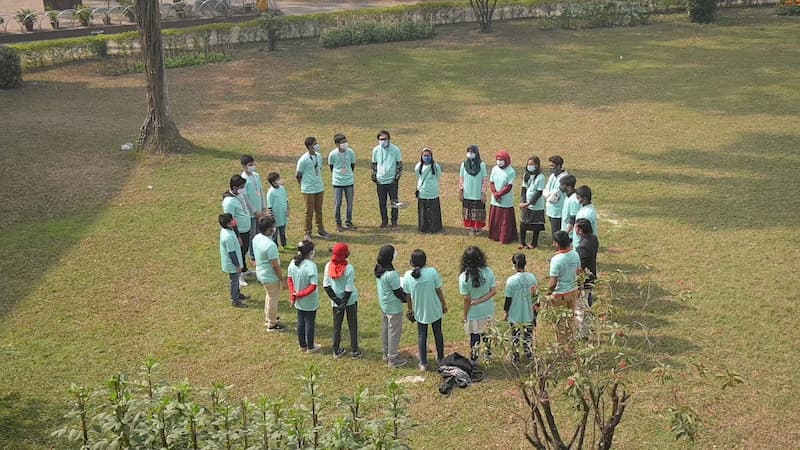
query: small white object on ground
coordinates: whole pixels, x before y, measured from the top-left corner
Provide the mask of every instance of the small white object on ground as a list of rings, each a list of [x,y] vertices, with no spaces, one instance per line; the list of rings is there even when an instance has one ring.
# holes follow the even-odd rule
[[[153,188],[152,185],[148,185],[147,187],[148,189],[152,189]]]
[[[397,380],[398,385],[399,384],[410,383],[420,383],[425,381],[425,378],[421,376],[417,375],[413,375],[411,376],[407,376]]]
[[[125,151],[129,151],[133,149],[134,147],[133,143],[129,142],[128,142],[121,145],[120,150]]]

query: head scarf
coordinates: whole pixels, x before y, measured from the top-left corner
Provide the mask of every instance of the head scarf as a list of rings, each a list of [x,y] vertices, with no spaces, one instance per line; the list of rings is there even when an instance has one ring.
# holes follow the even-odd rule
[[[464,163],[464,167],[466,172],[474,177],[480,173],[481,165],[481,159],[478,146],[473,144],[468,146],[467,150],[475,153],[475,158],[471,159],[467,158]]]
[[[344,273],[348,264],[347,258],[350,254],[349,249],[346,243],[336,243],[333,247],[331,261],[329,265],[329,273],[332,279],[336,279],[342,276]]]
[[[511,167],[511,158],[508,152],[504,150],[501,150],[497,152],[496,157],[497,160],[504,160],[506,165],[502,168],[505,169]]]

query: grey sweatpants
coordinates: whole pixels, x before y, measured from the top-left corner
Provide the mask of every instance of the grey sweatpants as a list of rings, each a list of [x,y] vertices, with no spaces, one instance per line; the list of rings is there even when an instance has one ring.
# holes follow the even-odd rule
[[[383,353],[389,362],[394,362],[398,359],[399,355],[398,351],[402,332],[403,318],[403,313],[393,314],[393,315],[382,313],[382,329]]]

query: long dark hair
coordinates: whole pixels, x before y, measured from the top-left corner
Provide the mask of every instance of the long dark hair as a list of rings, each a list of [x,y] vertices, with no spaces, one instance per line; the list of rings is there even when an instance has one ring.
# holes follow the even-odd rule
[[[462,273],[465,273],[467,280],[472,280],[472,286],[476,288],[481,286],[484,281],[480,269],[486,267],[486,259],[484,253],[476,246],[469,246],[464,252],[462,256],[460,269]]]
[[[420,249],[415,249],[411,255],[410,262],[413,269],[411,273],[413,278],[418,279],[421,275],[421,269],[425,266],[427,261],[427,257],[424,251]]]
[[[428,152],[431,154],[431,163],[430,161],[431,169],[431,175],[435,175],[435,162],[432,150],[428,147],[424,147],[421,152],[420,155],[420,164],[418,172],[421,176],[422,170],[425,164],[422,159],[423,153]]]
[[[529,161],[533,160],[536,166],[536,170],[533,172],[529,172],[527,169],[527,162],[526,167],[524,172],[524,176],[523,178],[526,185],[531,177],[535,178],[541,171],[541,164],[540,159],[537,155],[533,155],[527,160]]]
[[[395,270],[392,263],[394,256],[395,248],[391,245],[384,245],[379,249],[377,259],[377,263],[374,269],[374,274],[376,278],[380,278],[386,272]]]
[[[308,240],[304,240],[298,244],[298,249],[297,253],[293,259],[295,265],[299,267],[303,260],[307,258],[310,253],[314,250],[314,245],[312,241]]]

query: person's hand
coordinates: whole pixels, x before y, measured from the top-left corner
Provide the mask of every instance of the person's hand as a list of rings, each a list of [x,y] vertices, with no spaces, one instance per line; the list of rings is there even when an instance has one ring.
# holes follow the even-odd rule
[[[448,311],[447,305],[446,304],[442,306],[443,314],[446,314]]]
[[[508,321],[508,312],[506,312],[508,311],[504,312],[504,316],[503,321]]]
[[[288,284],[286,280],[284,279],[282,280],[281,281],[281,288],[284,289],[288,289]]]
[[[373,173],[371,177],[372,182],[377,184],[377,178],[376,174]]]
[[[541,309],[541,305],[539,303],[535,303],[533,306],[533,311],[534,313],[538,313],[540,310]]]
[[[297,299],[296,294],[292,293],[289,298],[290,302],[290,306],[291,304],[293,306]]]
[[[520,202],[518,206],[520,209],[524,209],[529,205],[526,203],[522,202],[521,203]]]
[[[239,244],[240,248],[241,247],[243,243],[241,237],[237,237]]]
[[[481,192],[481,203],[486,203],[486,196],[485,192]]]
[[[464,198],[463,194],[463,190],[459,190],[459,200],[463,202]]]

